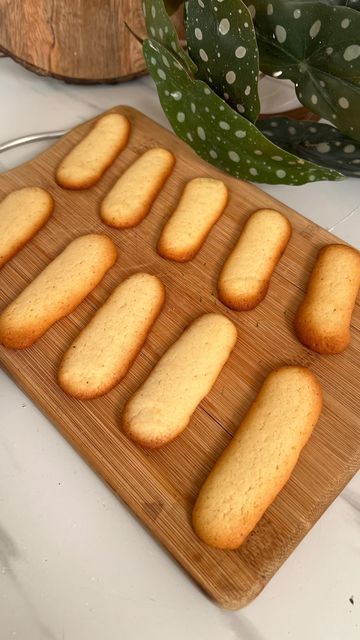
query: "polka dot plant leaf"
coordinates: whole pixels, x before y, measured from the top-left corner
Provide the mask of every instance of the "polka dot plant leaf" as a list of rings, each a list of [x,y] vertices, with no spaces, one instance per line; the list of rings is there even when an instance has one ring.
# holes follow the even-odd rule
[[[301,121],[284,117],[279,116],[267,119],[261,120],[256,124],[264,135],[283,149],[312,162],[337,169],[343,174],[354,177],[360,177],[360,143],[346,136],[330,125],[308,121]]]
[[[360,141],[360,14],[352,9],[344,6],[329,6],[320,2],[301,2],[281,0],[252,0],[254,22],[260,54],[260,68],[267,74],[290,79],[295,83],[297,96],[305,106],[333,123],[344,133]]]
[[[249,121],[234,110],[210,89],[207,84],[200,80],[193,79],[178,59],[161,44],[153,40],[145,40],[143,44],[144,56],[149,70],[156,84],[162,106],[176,134],[191,146],[201,157],[234,176],[257,182],[294,184],[299,185],[310,181],[339,179],[342,175],[334,170],[323,168],[299,158],[282,150],[271,142]]]
[[[163,0],[143,0],[142,7],[147,31],[149,38],[154,38],[160,42],[170,51],[183,63],[190,73],[195,73],[196,69],[196,65],[183,49],[180,44],[176,29],[169,16],[166,10],[165,5]]]
[[[220,3],[215,0],[192,0],[186,4],[186,30],[189,54],[196,63],[198,69],[197,78],[204,80],[219,95],[229,104],[254,123],[259,115],[260,107],[258,92],[258,78],[259,70],[258,49],[251,16],[247,8],[241,0],[224,0]]]

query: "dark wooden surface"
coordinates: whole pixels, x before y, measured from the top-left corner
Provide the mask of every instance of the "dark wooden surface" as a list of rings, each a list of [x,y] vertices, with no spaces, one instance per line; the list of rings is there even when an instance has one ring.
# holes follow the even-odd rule
[[[145,36],[145,31],[140,0],[0,0],[0,49],[26,67],[42,75],[49,75],[72,82],[83,83],[114,82],[127,79],[144,73],[146,69],[142,54],[141,46],[124,25],[124,20],[139,36]]]
[[[259,593],[360,466],[360,393],[360,306],[356,306],[352,324],[352,344],[344,353],[334,356],[320,356],[309,351],[296,340],[293,329],[294,313],[303,295],[319,247],[337,239],[252,185],[227,176],[199,159],[187,145],[143,115],[127,107],[114,109],[128,116],[133,124],[129,144],[95,187],[82,192],[65,191],[54,183],[54,172],[59,160],[90,130],[89,122],[75,129],[35,160],[0,176],[0,197],[21,186],[37,185],[49,190],[55,199],[55,210],[46,226],[0,272],[1,309],[10,302],[72,238],[88,232],[106,233],[118,245],[119,259],[102,282],[70,316],[57,323],[32,348],[17,351],[0,348],[0,361],[17,382],[53,422],[76,449],[130,507],[189,573],[218,603],[229,608],[237,608],[246,604]],[[291,478],[244,544],[236,551],[213,550],[201,543],[192,530],[190,519],[195,498],[209,470],[230,439],[270,370],[281,365],[297,363],[309,366],[317,376],[324,391],[324,409],[318,425],[303,452]],[[125,402],[145,378],[158,359],[192,319],[212,310],[224,313],[236,323],[239,335],[237,344],[211,392],[196,410],[188,428],[172,443],[156,451],[144,451],[128,440],[120,430],[121,413]],[[56,383],[57,369],[62,356],[79,331],[116,285],[127,276],[142,269],[158,276],[166,286],[166,303],[139,356],[122,382],[103,398],[82,402],[66,396]],[[293,228],[293,235],[272,279],[266,299],[254,311],[237,313],[226,308],[216,299],[216,281],[223,263],[249,214],[262,207],[276,208],[289,217]],[[229,188],[229,204],[195,259],[186,264],[171,263],[159,257],[155,250],[160,231],[177,202],[186,181],[197,176],[210,176],[223,179]],[[143,151],[159,144],[173,151],[177,159],[174,170],[149,214],[137,228],[120,231],[106,226],[99,218],[99,203],[124,169]]]

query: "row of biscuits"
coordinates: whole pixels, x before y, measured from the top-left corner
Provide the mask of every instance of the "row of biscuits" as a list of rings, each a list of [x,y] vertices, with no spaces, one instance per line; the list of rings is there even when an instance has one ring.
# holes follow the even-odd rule
[[[117,255],[115,244],[106,236],[91,234],[76,239],[52,262],[44,270],[0,316],[0,342],[6,346],[18,349],[28,347],[46,332],[53,323],[73,311],[78,305],[100,281],[106,272],[115,262]],[[320,353],[339,353],[349,345],[351,319],[360,283],[360,257],[357,251],[345,245],[329,245],[321,249],[309,281],[306,295],[295,316],[295,331],[305,345]],[[264,296],[269,283],[270,276],[279,253],[279,243],[266,243],[266,236],[259,250],[257,238],[247,233],[249,226],[257,227],[259,218],[265,222],[277,216],[277,212],[262,209],[252,215],[246,224],[239,241],[225,264],[220,276],[223,290],[241,292],[242,305],[252,309],[254,300]],[[11,231],[2,235],[1,257],[9,253],[14,243]],[[0,219],[0,229],[8,223],[6,212]],[[45,207],[41,215],[48,215],[48,201],[44,198]],[[39,300],[42,304],[42,315],[37,307]],[[15,197],[16,202],[19,192],[12,192]],[[10,236],[11,242],[6,242],[6,236]]]
[[[304,345],[319,353],[340,353],[350,344],[350,332],[351,318],[360,282],[360,257],[356,250],[345,245],[329,245],[321,249],[309,282],[306,296],[295,317],[294,326],[296,335]],[[291,225],[283,215],[276,211],[265,209],[253,213],[246,222],[235,246],[226,260],[219,277],[218,284],[219,299],[229,308],[239,311],[253,309],[266,295],[272,274],[291,236]],[[0,204],[0,267],[18,252],[48,220],[55,204],[49,193],[38,187],[25,187],[9,194]],[[199,230],[201,223],[184,225],[184,216],[202,220],[208,216],[218,215],[228,194],[220,190],[221,181],[203,178],[193,180],[186,186],[183,198],[167,224],[162,238],[173,239],[167,245],[173,256],[179,250],[182,256],[194,255],[194,247],[199,246],[200,233],[192,233],[195,227]],[[195,181],[200,182],[203,197],[196,201],[196,206],[192,208],[193,199],[188,196],[193,193]],[[178,227],[177,214],[181,219],[183,239],[176,245],[173,230]],[[209,209],[209,204],[205,194],[205,185],[211,195],[213,208]],[[182,236],[177,228],[177,236]]]
[[[350,341],[350,325],[352,312],[360,282],[360,259],[357,250],[341,245],[322,249],[310,280],[307,296],[300,308],[295,320],[295,332],[304,345],[320,353],[337,353],[344,350]],[[291,226],[288,220],[278,212],[264,209],[252,215],[247,222],[234,249],[226,261],[219,277],[218,286],[219,299],[229,308],[240,311],[252,309],[265,297],[272,274],[291,236]],[[227,188],[220,180],[197,178],[188,183],[175,210],[163,228],[157,247],[158,252],[162,257],[180,262],[191,260],[199,250],[213,226],[224,211],[228,198]],[[144,152],[120,177],[101,204],[100,215],[105,223],[120,229],[138,225],[147,214],[175,164],[175,157],[168,150],[156,148]],[[117,155],[126,146],[130,132],[130,123],[124,115],[110,113],[97,120],[90,132],[61,162],[56,173],[56,181],[64,188],[83,189],[95,184]]]
[[[193,512],[194,529],[203,541],[221,548],[235,548],[243,541],[285,483],[296,463],[297,457],[316,423],[321,407],[321,391],[313,373],[301,367],[283,367],[268,376],[259,395],[232,441],[223,454],[200,493]],[[236,339],[236,330],[232,322],[219,314],[207,314],[195,320],[159,361],[147,379],[125,406],[122,429],[135,441],[144,446],[160,446],[177,436],[187,425],[195,408],[209,391],[229,356]],[[149,274],[135,274],[118,286],[64,355],[59,372],[59,381],[64,390],[78,397],[94,397],[106,392],[124,376],[139,351],[164,302],[164,288],[158,278]],[[73,241],[8,308],[0,318],[0,340],[10,345],[11,340],[33,343],[54,322],[71,311],[100,280],[116,259],[116,250],[109,238],[92,234]],[[232,294],[232,308],[251,308],[264,297],[273,271],[292,231],[288,222],[279,212],[261,211],[250,217],[234,250],[225,264],[219,283],[220,297]],[[345,246],[331,244],[319,257],[302,307],[305,320],[319,323],[320,311],[324,311],[324,322],[335,328],[344,349],[344,326],[348,340],[351,316],[359,281],[359,260],[357,252]],[[215,223],[227,194],[226,187],[218,180],[211,198],[207,198],[207,178],[189,182],[176,210],[168,224],[170,228],[163,251],[171,246],[178,259],[191,259],[196,243],[201,246],[204,230]],[[129,189],[129,203],[137,203],[132,212],[132,220],[138,219],[140,188],[135,193]],[[132,183],[125,179],[119,192],[123,196]],[[324,279],[327,284],[326,296],[322,295]],[[203,194],[192,208],[199,192]],[[65,275],[70,281],[63,287]],[[199,217],[201,225],[192,224]],[[42,303],[46,313],[39,313]],[[175,244],[182,234],[182,243]],[[187,234],[191,223],[192,234]],[[335,341],[330,334],[330,345]],[[253,477],[259,478],[254,486]],[[25,318],[25,328],[20,326]]]

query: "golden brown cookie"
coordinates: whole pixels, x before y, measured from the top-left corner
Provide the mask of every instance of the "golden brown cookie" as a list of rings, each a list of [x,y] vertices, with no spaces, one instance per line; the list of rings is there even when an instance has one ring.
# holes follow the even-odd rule
[[[100,216],[104,223],[117,228],[129,228],[138,225],[148,213],[153,203],[173,169],[175,162],[175,156],[169,151],[162,148],[152,148],[141,155],[120,177],[101,203]]]
[[[270,209],[264,209],[254,212],[247,221],[235,246],[227,259],[219,276],[218,287],[219,298],[225,305],[234,310],[243,311],[253,309],[265,298],[273,272],[291,236],[291,225],[287,218],[278,212]]]
[[[77,238],[70,243],[20,294],[0,315],[0,343],[7,347],[16,348],[25,348],[31,345],[38,339],[58,320],[72,312],[80,303],[97,285],[116,260],[117,254],[115,245],[107,236],[96,234],[89,234]]]
[[[54,202],[52,196],[46,191],[39,187],[27,187],[10,192],[0,203],[0,268],[22,248],[47,222],[54,208]]]
[[[195,256],[205,241],[211,229],[221,216],[226,206],[228,199],[228,191],[226,185],[220,180],[206,177],[192,179],[187,184],[176,208],[163,228],[157,247],[157,251],[162,257],[179,262],[189,261]]]
[[[259,393],[229,444],[221,455],[201,489],[193,510],[192,520],[194,529],[201,540],[211,546],[223,549],[235,549],[242,544],[288,480],[296,464],[301,451],[311,434],[318,420],[322,406],[322,394],[320,386],[314,374],[308,369],[298,366],[285,366],[274,371],[267,376]]]
[[[139,352],[160,312],[165,299],[165,289],[158,277],[145,273],[136,273],[117,286],[103,305],[98,310],[88,324],[80,333],[64,355],[58,372],[58,381],[63,390],[72,396],[82,399],[89,399],[102,396],[114,387],[126,374]]]
[[[223,315],[211,313],[204,315],[192,322],[180,337],[161,358],[145,381],[127,403],[124,410],[122,426],[124,431],[132,440],[145,447],[152,448],[159,447],[171,441],[186,428],[196,407],[210,391],[235,345],[237,334],[234,324]]]
[[[360,284],[360,253],[348,245],[334,244],[323,247],[320,251],[309,281],[306,295],[295,316],[295,330],[298,338],[305,346],[321,354],[333,354],[341,352],[349,345],[351,337],[350,332],[351,318]]]
[[[64,188],[78,190],[89,188],[98,182],[107,168],[112,164],[122,149],[126,146],[130,132],[130,123],[125,116],[115,113],[109,113],[97,119],[91,130],[65,157],[58,166],[55,177],[58,184]]]

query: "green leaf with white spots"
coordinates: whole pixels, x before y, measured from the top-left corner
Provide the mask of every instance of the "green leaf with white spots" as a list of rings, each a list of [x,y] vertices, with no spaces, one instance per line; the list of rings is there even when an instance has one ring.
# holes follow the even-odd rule
[[[303,184],[309,181],[338,179],[342,176],[334,170],[323,168],[299,158],[282,150],[271,142],[250,122],[230,107],[202,81],[194,79],[188,74],[184,66],[161,44],[153,40],[145,40],[143,44],[143,53],[149,70],[156,84],[162,106],[176,134],[191,146],[204,159],[236,177],[258,182],[296,184]]]
[[[297,96],[305,106],[333,123],[344,133],[360,141],[360,13],[344,6],[329,6],[319,2],[305,2],[289,0],[253,0],[252,4],[256,10],[254,21],[260,56],[260,68],[266,73],[278,77],[291,79],[295,84]]]
[[[196,65],[187,54],[181,46],[179,40],[175,27],[168,14],[163,0],[143,0],[142,5],[143,13],[147,30],[149,37],[155,39],[161,43],[179,59],[183,63],[190,73],[195,73],[196,69]]]
[[[260,107],[258,92],[258,80],[259,68],[258,49],[252,21],[249,10],[241,0],[224,0],[220,3],[215,0],[190,0],[186,5],[186,29],[189,54],[196,63],[198,69],[197,78],[203,80],[220,96],[229,104],[254,123],[259,115]]]
[[[305,159],[323,166],[327,166],[335,169],[346,175],[353,177],[360,177],[360,143],[344,135],[335,128],[329,125],[310,121],[301,121],[279,116],[258,121],[257,125],[264,135],[283,149]]]

